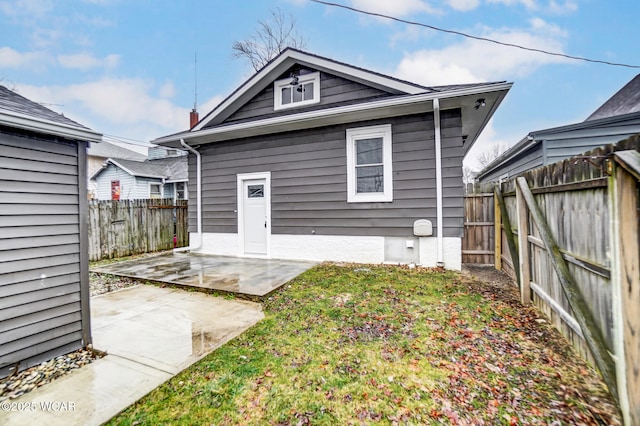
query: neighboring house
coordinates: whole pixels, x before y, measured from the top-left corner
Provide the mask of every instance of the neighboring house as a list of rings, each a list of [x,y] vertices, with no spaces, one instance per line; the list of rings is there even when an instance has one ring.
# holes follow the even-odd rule
[[[476,178],[481,182],[494,182],[516,176],[528,170],[560,161],[569,158],[608,144],[613,144],[630,136],[640,133],[640,73],[614,95],[583,122],[547,129],[532,132],[480,171]]]
[[[89,178],[102,168],[105,163],[109,158],[118,160],[145,161],[148,156],[104,140],[99,143],[91,143],[88,152],[88,176]],[[97,198],[97,190],[96,181],[89,179],[88,185],[89,187],[89,198]]]
[[[363,262],[402,262],[459,269],[461,265],[461,240],[463,233],[463,203],[462,160],[512,85],[504,82],[437,87],[426,87],[294,49],[287,49],[254,75],[188,131],[158,139],[154,143],[179,148],[190,146],[194,155],[190,155],[190,182],[196,190],[190,200],[191,232],[202,232],[201,237],[190,235],[201,252],[219,254],[273,258],[327,260]]]
[[[101,135],[67,118],[0,86],[0,214],[0,377],[5,377],[17,368],[21,370],[58,356],[84,347],[91,342],[89,302],[89,276],[88,272],[86,151],[88,142],[100,142]]]
[[[144,199],[157,198],[187,199],[188,166],[186,154],[178,156],[144,161],[144,162],[109,158],[104,164],[90,179],[95,182],[97,199],[104,200]]]

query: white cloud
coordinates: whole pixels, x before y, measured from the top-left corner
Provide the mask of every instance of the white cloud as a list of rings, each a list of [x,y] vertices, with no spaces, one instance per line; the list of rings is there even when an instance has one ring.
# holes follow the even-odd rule
[[[567,0],[560,3],[554,0],[549,1],[549,11],[555,14],[560,14],[558,15],[574,13],[578,10],[578,6],[576,2],[572,0]]]
[[[21,85],[17,86],[19,93],[32,100],[63,106],[51,108],[62,112],[70,118],[99,132],[141,140],[147,140],[186,129],[189,122],[189,110],[176,105],[167,99],[152,94],[157,88],[153,82],[140,79],[122,79],[106,78],[101,80],[73,85],[41,87]],[[166,84],[159,90],[167,94]]]
[[[538,8],[538,4],[537,6],[536,0],[487,0],[488,3],[498,3],[503,4],[509,6],[520,4],[524,5],[527,8],[533,10]]]
[[[426,1],[420,0],[351,0],[351,4],[356,8],[367,11],[398,17],[424,12],[425,13],[439,13],[438,10],[429,5]]]
[[[118,64],[120,59],[119,55],[112,54],[102,58],[97,58],[93,55],[88,53],[78,53],[80,54],[60,55],[58,57],[58,62],[63,68],[83,70],[88,70],[94,68],[106,68],[110,69],[115,68]]]
[[[497,137],[497,136],[492,117],[489,121],[481,134],[464,158],[463,164],[475,171],[480,171],[483,167],[478,160],[478,156],[485,152],[491,151],[496,147],[500,147],[506,149],[513,144],[513,141],[508,141]]]
[[[448,0],[449,6],[459,11],[467,11],[475,9],[479,6],[481,0]]]
[[[19,52],[9,47],[0,47],[0,68],[38,68],[43,66],[45,62],[47,62],[48,58],[46,54],[39,52]]]
[[[175,88],[172,82],[167,82],[161,86],[159,90],[159,93],[160,97],[165,98],[171,98],[176,95],[175,94]]]
[[[566,62],[564,58],[504,46],[479,40],[467,39],[439,50],[421,50],[405,54],[396,71],[397,77],[427,85],[438,85],[500,80],[526,76],[544,64]],[[500,41],[548,51],[563,52],[563,39],[567,36],[565,31],[540,19],[533,19],[529,29],[485,29],[480,32],[483,37]]]
[[[15,0],[11,1],[0,1],[0,12],[5,15],[11,18],[30,18],[28,19],[41,18],[53,10],[53,2],[50,0]]]

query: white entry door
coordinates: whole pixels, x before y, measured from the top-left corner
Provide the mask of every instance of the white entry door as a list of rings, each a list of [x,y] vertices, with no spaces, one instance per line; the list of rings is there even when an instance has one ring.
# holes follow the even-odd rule
[[[268,202],[267,198],[268,192],[266,179],[247,179],[242,181],[242,187],[243,199],[242,218],[244,247],[244,254],[267,255],[267,238],[269,229],[268,216]]]

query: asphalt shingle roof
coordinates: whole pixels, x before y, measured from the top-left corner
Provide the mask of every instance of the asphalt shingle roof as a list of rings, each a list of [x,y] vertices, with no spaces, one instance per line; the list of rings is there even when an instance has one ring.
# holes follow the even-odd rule
[[[187,156],[180,156],[153,160],[149,160],[142,162],[129,160],[115,159],[111,161],[125,168],[135,176],[163,178],[169,180],[188,180],[188,161]]]
[[[56,123],[79,128],[80,129],[91,130],[86,127],[66,117],[24,97],[16,93],[1,85],[0,86],[0,111],[18,113],[29,117],[46,120]]]
[[[584,121],[590,121],[598,119],[612,117],[636,112],[640,112],[640,73],[638,75],[617,92]]]
[[[92,143],[88,151],[89,155],[98,157],[120,159],[124,159],[138,161],[144,161],[148,158],[144,155],[139,153],[105,141],[98,143]]]

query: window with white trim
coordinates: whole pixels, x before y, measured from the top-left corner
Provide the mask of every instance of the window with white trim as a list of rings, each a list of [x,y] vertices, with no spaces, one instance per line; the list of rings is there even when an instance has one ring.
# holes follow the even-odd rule
[[[347,202],[393,202],[392,155],[392,133],[391,124],[383,125],[351,129],[347,129],[347,193],[348,197]]]
[[[176,187],[176,199],[181,200],[186,200],[188,195],[186,182],[177,182],[175,183]]]
[[[277,110],[313,104],[320,102],[320,72],[314,72],[279,80],[274,82],[274,109]]]
[[[162,198],[162,184],[158,183],[149,183],[149,198],[154,199],[158,199]]]

